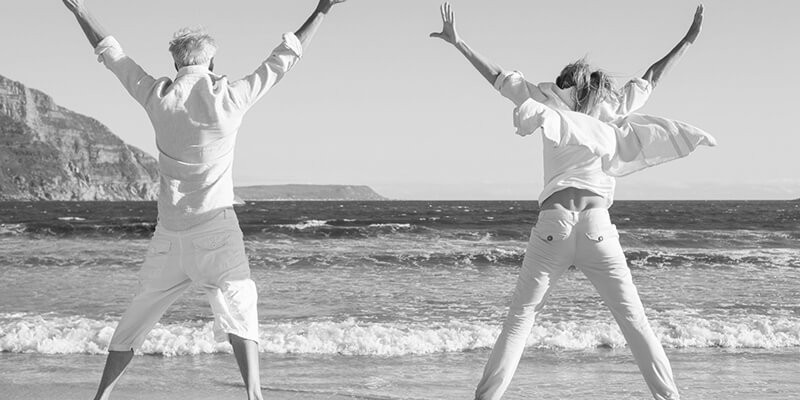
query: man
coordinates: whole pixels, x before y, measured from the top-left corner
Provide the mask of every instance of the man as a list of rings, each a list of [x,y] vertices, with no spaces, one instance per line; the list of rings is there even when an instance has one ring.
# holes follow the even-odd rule
[[[107,399],[113,387],[132,359],[134,350],[142,345],[146,335],[178,296],[194,282],[206,290],[214,315],[214,330],[217,341],[230,341],[247,390],[248,399],[262,399],[259,380],[257,300],[256,287],[251,279],[241,231],[233,207],[232,163],[236,135],[244,113],[294,66],[331,7],[346,0],[321,0],[307,21],[294,33],[285,34],[281,45],[250,75],[234,82],[213,73],[216,45],[213,39],[202,31],[183,29],[176,34],[169,47],[177,72],[176,78],[153,78],[123,52],[118,42],[101,27],[82,0],[62,0],[68,9],[73,13],[99,58],[119,79],[128,92],[144,107],[154,127],[159,154],[160,188],[158,203],[158,223],[141,270],[139,292],[123,315],[109,345],[109,354],[95,399]]]

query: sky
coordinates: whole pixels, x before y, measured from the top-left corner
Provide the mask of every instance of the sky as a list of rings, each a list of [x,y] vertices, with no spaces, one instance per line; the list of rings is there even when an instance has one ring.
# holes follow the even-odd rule
[[[427,35],[441,29],[438,0],[350,0],[331,11],[299,64],[246,115],[237,143],[234,179],[236,185],[303,183],[368,185],[392,199],[536,199],[542,187],[541,138],[515,136],[512,121],[513,104],[499,95],[452,46]],[[800,130],[796,121],[800,112],[798,68],[800,64],[800,2],[793,0],[756,1],[707,0],[703,33],[676,67],[665,76],[641,112],[680,120],[700,127],[716,137],[718,147],[702,147],[688,157],[618,179],[616,199],[787,199],[800,197]],[[552,81],[564,65],[585,55],[595,65],[613,74],[620,84],[643,73],[674,46],[689,28],[697,3],[693,1],[610,0],[606,1],[452,0],[459,32],[473,48],[504,68],[522,71],[531,82]],[[58,104],[98,119],[128,143],[155,155],[155,142],[149,120],[109,71],[96,61],[90,45],[60,0],[4,1],[0,5],[1,75],[50,94]],[[122,43],[125,52],[154,76],[175,76],[167,45],[174,31],[185,26],[204,26],[219,42],[215,71],[235,79],[252,72],[280,41],[281,33],[296,30],[315,7],[314,0],[174,0],[164,1],[86,0],[103,26]]]

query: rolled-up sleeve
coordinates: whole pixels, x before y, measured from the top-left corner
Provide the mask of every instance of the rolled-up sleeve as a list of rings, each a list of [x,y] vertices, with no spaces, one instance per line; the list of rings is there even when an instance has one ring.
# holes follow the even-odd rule
[[[514,125],[517,130],[516,133],[520,136],[527,136],[542,128],[548,115],[548,109],[546,106],[531,99],[527,99],[518,107],[514,111]]]
[[[619,102],[619,106],[616,112],[619,116],[626,116],[644,106],[652,92],[652,85],[649,81],[639,78],[634,78],[627,83],[620,91]]]
[[[498,76],[494,84],[495,89],[499,91],[501,95],[512,101],[516,106],[520,106],[531,97],[527,82],[521,72],[517,71],[503,71]]]
[[[299,39],[292,33],[285,33],[283,37],[283,41],[259,67],[251,74],[239,80],[232,82],[230,86],[232,98],[237,105],[244,109],[251,107],[258,100],[271,88],[281,80],[283,76],[297,64],[303,53],[303,48]]]
[[[143,70],[140,66],[124,53],[118,41],[112,36],[108,36],[99,43],[95,49],[95,53],[98,57],[98,62],[102,63],[116,75],[125,88],[137,102],[144,106],[157,86],[157,81]]]

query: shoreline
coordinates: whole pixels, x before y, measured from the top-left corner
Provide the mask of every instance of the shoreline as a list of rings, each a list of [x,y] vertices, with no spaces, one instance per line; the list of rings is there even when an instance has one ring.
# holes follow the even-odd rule
[[[479,378],[489,350],[476,352],[394,357],[371,357],[313,356],[261,354],[262,389],[266,399],[380,399],[439,400],[469,398]],[[595,351],[559,351],[528,349],[523,356],[520,366],[505,399],[520,400],[528,398],[622,400],[649,398],[649,393],[627,349],[599,349]],[[701,351],[667,349],[683,397],[700,399],[729,398],[784,400],[800,391],[794,368],[799,349],[757,350],[708,349]],[[231,355],[185,357],[137,356],[112,396],[120,400],[145,398],[155,400],[219,400],[243,398],[243,388]],[[0,357],[0,384],[8,398],[52,398],[75,399],[91,397],[94,393],[105,356],[54,356],[2,353]]]

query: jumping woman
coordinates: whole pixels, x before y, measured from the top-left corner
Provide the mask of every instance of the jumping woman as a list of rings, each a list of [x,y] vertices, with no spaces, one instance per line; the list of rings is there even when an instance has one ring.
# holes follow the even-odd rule
[[[698,7],[689,31],[667,55],[649,68],[641,79],[633,79],[621,88],[616,88],[612,78],[602,71],[594,69],[584,60],[567,65],[553,83],[531,84],[519,72],[503,70],[472,50],[457,33],[454,14],[449,3],[440,7],[444,25],[442,32],[430,34],[455,46],[491,85],[515,104],[514,123],[520,136],[524,136],[540,131],[543,139],[544,189],[539,198],[540,210],[537,223],[533,229],[507,317],[476,390],[475,398],[483,400],[500,399],[507,388],[517,367],[536,316],[559,277],[572,265],[582,271],[595,287],[616,320],[654,398],[660,400],[679,399],[670,364],[662,346],[650,326],[619,242],[618,232],[610,220],[608,209],[612,204],[616,177],[687,155],[699,145],[715,145],[714,139],[698,128],[672,120],[633,113],[643,105],[666,71],[676,63],[700,33],[703,17],[703,6]]]

